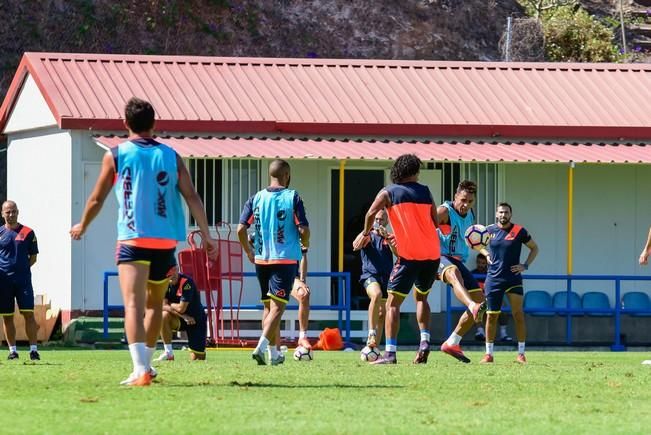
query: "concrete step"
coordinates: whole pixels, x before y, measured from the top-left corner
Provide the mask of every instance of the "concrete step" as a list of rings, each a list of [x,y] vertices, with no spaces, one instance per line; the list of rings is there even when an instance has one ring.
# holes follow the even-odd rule
[[[77,345],[81,343],[114,342],[120,342],[124,335],[124,319],[120,318],[109,318],[108,338],[103,336],[103,319],[98,317],[82,317],[73,320],[68,326],[64,332],[63,336],[63,340],[66,345]]]

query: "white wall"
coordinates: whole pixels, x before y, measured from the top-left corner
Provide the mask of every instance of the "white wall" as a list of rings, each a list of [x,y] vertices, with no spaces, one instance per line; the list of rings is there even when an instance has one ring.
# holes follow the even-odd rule
[[[71,152],[71,134],[67,131],[48,129],[8,135],[7,196],[16,202],[20,212],[19,221],[35,231],[40,251],[37,262],[33,268],[33,283],[35,294],[47,294],[54,306],[64,309],[71,308],[71,262],[70,239],[68,232],[70,228]]]
[[[31,130],[46,127],[56,126],[56,121],[35,82],[31,75],[28,75],[19,94],[15,105],[12,111],[5,127],[4,133],[8,134],[26,130]]]

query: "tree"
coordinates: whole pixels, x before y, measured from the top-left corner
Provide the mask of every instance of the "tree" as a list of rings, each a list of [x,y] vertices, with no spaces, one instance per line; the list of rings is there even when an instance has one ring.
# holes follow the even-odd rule
[[[543,14],[548,11],[556,9],[562,6],[573,6],[576,4],[576,0],[520,0],[520,2],[527,10],[529,16],[540,19]]]

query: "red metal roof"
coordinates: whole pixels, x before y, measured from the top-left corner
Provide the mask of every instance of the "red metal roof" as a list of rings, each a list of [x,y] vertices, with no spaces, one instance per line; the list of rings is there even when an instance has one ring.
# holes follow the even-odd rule
[[[438,137],[442,136],[473,137],[572,138],[610,140],[651,138],[651,64],[577,64],[291,59],[41,53],[25,53],[0,110],[0,133],[3,129],[27,73],[33,76],[61,128],[71,129],[122,130],[122,108],[127,99],[134,95],[151,100],[159,118],[157,130],[162,132],[267,133],[330,135]]]
[[[651,147],[636,143],[599,144],[585,143],[555,143],[459,142],[342,140],[270,138],[184,137],[160,137],[159,140],[173,147],[183,157],[205,158],[272,158],[319,159],[392,160],[405,153],[414,153],[425,161],[484,162],[522,162],[539,163],[543,162],[634,163],[651,163]],[[106,147],[112,147],[126,140],[126,137],[108,136],[96,136],[95,140]]]

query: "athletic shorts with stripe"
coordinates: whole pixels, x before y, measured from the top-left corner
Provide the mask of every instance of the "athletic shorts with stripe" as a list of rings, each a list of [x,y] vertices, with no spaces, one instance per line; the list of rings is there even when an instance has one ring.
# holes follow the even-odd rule
[[[161,282],[169,279],[167,275],[171,268],[176,265],[175,255],[175,249],[156,249],[136,247],[118,243],[116,250],[116,262],[118,265],[124,263],[135,263],[146,264],[150,267],[148,281]]]
[[[415,286],[417,292],[426,295],[430,292],[436,277],[436,273],[439,267],[439,260],[409,260],[402,258],[398,258],[390,275],[388,286],[388,293],[393,293],[398,295],[404,297],[410,293],[411,288]]]
[[[449,284],[444,278],[446,271],[455,267],[458,269],[462,277],[464,286],[469,293],[482,290],[477,280],[461,260],[451,256],[442,255],[441,257],[438,274],[440,278],[444,283]]]
[[[194,318],[196,324],[189,325],[180,317],[180,324],[179,331],[186,331],[188,339],[188,346],[191,351],[198,353],[204,353],[206,348],[207,328],[207,318],[204,312],[200,318]]]
[[[257,277],[260,284],[261,294],[261,300],[263,303],[273,299],[279,302],[286,303],[288,302],[297,272],[298,267],[296,262],[289,264],[276,264],[260,265],[256,264],[255,268]]]
[[[20,274],[13,274],[9,275],[0,271],[0,316],[14,315],[15,305],[16,301],[20,311],[34,311],[34,295],[31,280],[31,276]]]
[[[497,313],[501,312],[504,296],[507,293],[519,295],[523,295],[524,294],[522,282],[500,283],[495,283],[488,279],[486,280],[484,289],[487,306],[487,311],[493,313]]]
[[[373,283],[377,283],[380,287],[383,300],[386,299],[388,295],[387,290],[388,283],[389,279],[389,276],[384,276],[376,274],[366,274],[361,277],[360,281],[364,289],[367,290],[368,286]]]

